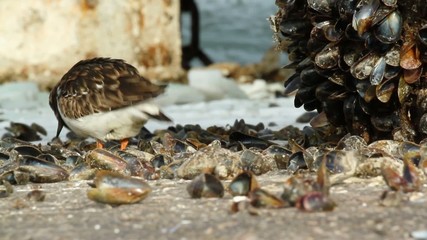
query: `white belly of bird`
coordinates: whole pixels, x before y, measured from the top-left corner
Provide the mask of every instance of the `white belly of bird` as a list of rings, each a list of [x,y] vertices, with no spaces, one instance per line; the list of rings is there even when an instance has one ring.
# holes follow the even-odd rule
[[[144,112],[154,115],[157,115],[160,110],[156,105],[148,103],[141,103],[139,104],[107,112],[92,114],[76,119],[67,118],[60,112],[62,118],[66,124],[72,131],[78,135],[85,137],[89,136],[103,141],[114,140],[118,140],[136,136],[139,132],[141,128],[147,121],[151,117]]]

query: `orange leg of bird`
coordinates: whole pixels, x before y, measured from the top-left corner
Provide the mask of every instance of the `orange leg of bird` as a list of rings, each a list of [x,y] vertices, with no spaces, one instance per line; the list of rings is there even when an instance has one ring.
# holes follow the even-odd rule
[[[129,142],[129,139],[125,138],[127,139],[122,139],[120,142],[120,150],[125,150]]]
[[[104,148],[104,144],[99,140],[97,140],[96,143],[96,148],[104,149],[102,148]]]

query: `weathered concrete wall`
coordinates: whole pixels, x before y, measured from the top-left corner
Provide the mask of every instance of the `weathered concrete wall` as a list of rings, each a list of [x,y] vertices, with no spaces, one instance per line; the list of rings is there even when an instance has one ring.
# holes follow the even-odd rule
[[[162,80],[174,80],[182,74],[181,65],[181,42],[179,24],[179,0],[128,0],[124,1],[94,0],[34,0],[28,1],[0,0],[0,80],[5,81],[16,79],[27,79],[38,82],[43,86],[52,86],[73,64],[82,59],[98,56],[121,58],[136,66],[146,77]]]

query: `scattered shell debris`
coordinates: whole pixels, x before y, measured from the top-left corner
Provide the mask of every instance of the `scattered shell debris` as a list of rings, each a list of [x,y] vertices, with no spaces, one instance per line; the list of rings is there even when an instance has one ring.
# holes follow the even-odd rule
[[[0,141],[0,197],[7,198],[13,195],[14,185],[24,185],[30,183],[53,183],[63,181],[89,181],[87,197],[96,202],[114,205],[138,203],[150,195],[153,188],[161,187],[149,182],[164,179],[184,179],[191,180],[187,186],[188,198],[216,198],[231,199],[230,212],[246,211],[252,215],[257,215],[257,208],[276,209],[294,207],[304,212],[323,211],[332,211],[340,202],[335,202],[333,187],[345,184],[347,180],[383,177],[382,184],[390,188],[377,198],[382,206],[394,206],[410,200],[412,192],[422,192],[425,181],[426,162],[427,156],[425,143],[418,144],[406,141],[380,140],[368,144],[361,136],[346,135],[336,142],[322,142],[317,132],[309,127],[300,130],[296,128],[288,127],[274,131],[261,124],[255,125],[247,124],[242,120],[236,120],[234,124],[226,127],[213,126],[204,129],[197,125],[178,125],[153,132],[142,129],[139,135],[131,139],[127,150],[120,150],[118,142],[107,142],[104,149],[97,149],[94,140],[77,138],[71,133],[65,141],[55,138],[46,144],[33,144],[25,138],[27,131],[34,131],[29,127],[19,128],[21,132],[15,132],[12,138],[8,133]],[[283,172],[283,181],[276,184],[281,192],[266,190],[257,180],[257,176],[270,172]],[[49,198],[49,193],[41,190],[34,190],[27,195],[28,200],[43,201]]]

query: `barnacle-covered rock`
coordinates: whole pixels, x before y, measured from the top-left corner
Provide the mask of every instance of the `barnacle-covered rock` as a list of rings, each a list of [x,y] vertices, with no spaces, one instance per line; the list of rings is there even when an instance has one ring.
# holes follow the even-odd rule
[[[254,151],[248,149],[241,152],[239,164],[242,169],[248,170],[252,171],[255,175],[260,175],[264,173],[268,172],[272,170],[277,170],[277,165],[275,159],[273,158]]]
[[[95,149],[89,152],[88,152],[86,156],[85,157],[86,162],[93,168],[101,169],[106,170],[122,173],[125,173],[127,169],[127,164],[125,160],[120,157],[115,155],[107,150],[103,149]]]
[[[327,0],[319,1],[305,0],[299,1],[275,0],[279,9],[275,16],[271,18],[272,27],[281,49],[286,51],[291,62],[287,67],[295,69],[295,73],[285,81],[285,93],[295,93],[294,103],[297,108],[302,106],[309,111],[317,110],[320,114],[318,119],[312,121],[312,126],[323,133],[326,138],[339,134],[349,133],[361,136],[367,142],[383,139],[401,139],[418,142],[427,137],[427,11],[427,6],[423,0]]]
[[[183,162],[176,171],[178,177],[186,179],[192,179],[197,176],[201,173],[207,170],[211,170],[215,171],[218,165],[220,165],[226,168],[228,172],[233,173],[238,170],[237,164],[239,161],[239,154],[223,148],[221,147],[221,143],[216,140],[209,145],[201,149]]]

